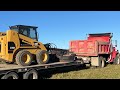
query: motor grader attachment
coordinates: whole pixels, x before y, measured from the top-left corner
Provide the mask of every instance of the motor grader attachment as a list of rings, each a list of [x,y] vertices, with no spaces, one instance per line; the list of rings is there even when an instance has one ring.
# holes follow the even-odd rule
[[[44,64],[48,63],[49,59],[49,55],[45,46],[40,42],[38,42],[37,32],[37,28],[39,27],[32,26],[20,25],[17,25],[13,26],[9,26],[10,30],[7,30],[6,33],[4,33],[0,32],[0,60],[4,60],[5,62],[14,63],[15,63],[22,66],[26,66],[31,65],[32,62],[37,62],[39,64]]]

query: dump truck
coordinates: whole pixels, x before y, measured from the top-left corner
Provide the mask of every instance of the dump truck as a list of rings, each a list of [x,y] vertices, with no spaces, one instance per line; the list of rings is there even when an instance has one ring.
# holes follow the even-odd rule
[[[76,54],[77,59],[79,59],[83,60],[83,62],[87,64],[88,62],[91,66],[102,67],[106,67],[104,66],[108,63],[111,63],[120,64],[120,59],[118,50],[116,48],[117,44],[113,45],[112,40],[113,34],[111,33],[97,33],[95,34],[88,34],[88,36],[86,40],[71,40],[69,44],[69,51],[74,53],[75,54]]]

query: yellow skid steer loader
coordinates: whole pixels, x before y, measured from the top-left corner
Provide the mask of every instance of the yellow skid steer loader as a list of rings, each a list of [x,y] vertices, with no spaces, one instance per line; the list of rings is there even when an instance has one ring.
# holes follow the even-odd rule
[[[38,64],[45,64],[49,62],[49,55],[47,50],[45,46],[40,42],[38,42],[37,29],[39,27],[32,26],[20,25],[17,25],[13,26],[9,26],[10,30],[7,30],[5,33],[1,32],[0,33],[0,60],[4,60],[6,62],[11,63],[15,63],[22,66],[27,66],[31,65],[32,61],[35,61],[35,59]]]

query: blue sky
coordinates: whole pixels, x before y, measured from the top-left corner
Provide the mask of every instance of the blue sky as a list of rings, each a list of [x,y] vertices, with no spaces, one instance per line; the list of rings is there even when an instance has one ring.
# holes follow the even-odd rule
[[[113,40],[117,40],[118,42],[118,50],[120,50],[120,11],[0,11],[0,31],[2,32],[8,30],[8,26],[16,25],[20,24],[27,25],[38,26],[39,40],[40,42],[45,43],[51,42],[56,44],[58,48],[69,48],[69,41],[72,40],[82,40],[86,39],[86,34],[93,33],[100,33],[109,32],[113,33]]]

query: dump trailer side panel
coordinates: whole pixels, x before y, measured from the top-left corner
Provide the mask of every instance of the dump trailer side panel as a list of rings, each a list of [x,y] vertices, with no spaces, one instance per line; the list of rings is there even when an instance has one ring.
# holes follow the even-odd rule
[[[70,51],[74,52],[76,55],[81,56],[98,56],[98,54],[109,54],[110,53],[110,49],[111,47],[110,43],[106,42],[101,42],[89,40],[73,40],[75,41],[70,41]]]
[[[97,56],[98,53],[97,48],[98,44],[97,46],[97,42],[88,40],[73,40],[75,41],[70,41],[70,51],[71,51],[78,55],[83,56]]]

